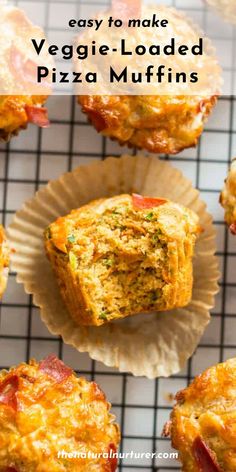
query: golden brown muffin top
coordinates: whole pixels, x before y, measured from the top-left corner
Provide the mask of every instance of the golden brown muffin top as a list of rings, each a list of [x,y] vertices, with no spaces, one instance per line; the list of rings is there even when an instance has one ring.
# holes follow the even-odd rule
[[[31,360],[28,365],[23,363],[7,371],[1,371],[0,377],[0,470],[13,470],[17,472],[38,472],[48,470],[55,472],[68,470],[86,472],[94,471],[107,472],[114,472],[116,468],[116,460],[112,458],[59,458],[58,453],[63,450],[67,452],[100,453],[109,453],[116,450],[119,442],[119,427],[113,423],[113,416],[109,413],[110,407],[104,394],[95,382],[89,382],[83,378],[76,377],[71,369],[67,366],[54,355],[50,355],[38,364],[35,360]]]
[[[221,204],[225,210],[225,221],[229,226],[232,234],[236,235],[236,158],[232,163],[227,177],[225,181],[225,185],[221,194],[220,199]]]
[[[8,273],[9,261],[9,249],[4,229],[2,225],[0,225],[0,299],[1,299],[6,287]]]
[[[44,103],[51,90],[49,84],[45,85],[39,89],[36,82],[36,54],[33,53],[33,48],[30,44],[30,39],[36,37],[40,40],[44,38],[43,30],[32,24],[23,11],[15,7],[9,6],[5,4],[0,6],[0,54],[1,58],[0,81],[0,89],[4,91],[4,95],[0,95],[0,140],[6,140],[20,128],[25,128],[28,122],[32,122],[42,127],[48,126],[47,110],[41,107]],[[43,52],[40,60],[47,65],[52,64],[51,60],[48,55]]]
[[[184,472],[232,472],[236,470],[236,437],[235,433],[236,427],[236,359],[231,359],[226,362],[207,369],[204,373],[198,376],[189,387],[179,392],[176,396],[177,403],[175,406],[171,415],[171,421],[166,427],[164,432],[171,435],[173,447],[179,451]]]
[[[53,223],[49,227],[50,238],[59,250],[66,253],[72,246],[76,246],[77,240],[76,230],[88,230],[94,239],[103,237],[99,232],[104,227],[117,228],[117,237],[123,235],[119,233],[124,231],[123,237],[128,240],[127,230],[130,225],[130,244],[132,244],[132,229],[135,236],[141,233],[145,234],[152,226],[154,234],[156,229],[162,230],[163,236],[168,239],[178,239],[180,240],[188,234],[197,234],[200,230],[198,217],[192,210],[188,209],[181,205],[162,198],[154,197],[146,197],[136,194],[130,195],[124,194],[104,199],[96,200],[78,209],[72,210],[70,214],[59,218]],[[79,245],[83,244],[83,241],[79,241]],[[111,235],[114,239],[116,233]]]
[[[156,153],[168,153],[175,154],[188,147],[195,146],[203,130],[203,125],[216,102],[216,98],[220,92],[222,83],[221,76],[221,71],[213,49],[208,40],[204,37],[204,54],[196,56],[188,53],[188,57],[175,54],[172,58],[172,62],[169,55],[154,56],[147,54],[140,56],[107,56],[107,62],[104,67],[105,56],[101,62],[99,56],[93,58],[93,70],[98,69],[98,75],[105,78],[98,83],[95,88],[89,91],[78,89],[78,100],[89,119],[98,131],[112,139],[116,139],[119,143]],[[199,32],[191,20],[176,9],[160,5],[157,12],[150,6],[142,5],[140,14],[131,12],[130,18],[140,18],[151,19],[155,11],[159,19],[168,19],[168,26],[163,28],[147,28],[143,27],[133,28],[122,28],[122,37],[126,42],[126,49],[133,51],[137,45],[143,44],[147,49],[153,45],[163,46],[170,43],[170,38],[174,37],[178,45],[186,45],[190,47],[198,42],[203,33]],[[165,65],[165,73],[171,65],[173,71],[183,71],[187,74],[191,71],[199,71],[199,80],[196,85],[173,81],[166,86],[166,82],[158,83],[155,75],[160,64]],[[100,42],[113,46],[120,50],[120,29],[104,28],[98,32]],[[120,73],[127,67],[128,71],[128,88],[122,82],[115,82],[112,87],[107,85],[106,78],[106,72],[111,67]],[[149,65],[153,65],[154,78],[147,87],[144,78],[142,83],[133,85],[130,73],[140,71],[143,75]],[[78,44],[83,43],[87,44],[93,39],[91,31],[87,31],[78,37]],[[81,65],[81,61],[76,61],[76,68],[83,71],[91,68],[91,58]],[[124,14],[126,2],[120,1],[115,9],[117,15],[120,7],[120,16]],[[126,10],[132,9],[128,2]]]
[[[93,201],[63,217],[59,218],[49,226],[45,233],[45,246],[47,254],[52,263],[65,303],[77,297],[71,293],[74,289],[81,299],[68,306],[72,316],[79,311],[77,318],[79,323],[100,325],[110,321],[143,312],[164,311],[189,304],[192,293],[192,257],[199,227],[198,216],[191,210],[163,198],[144,197],[140,195],[121,195]],[[68,284],[72,277],[72,287]]]
[[[176,154],[189,147],[195,146],[203,130],[203,125],[216,102],[216,96],[202,98],[195,96],[169,96],[83,96],[78,98],[79,102],[82,106],[82,111],[86,113],[90,120],[97,130],[107,137],[118,140],[121,145],[126,144],[131,147],[134,146],[139,149],[146,149],[150,152]]]

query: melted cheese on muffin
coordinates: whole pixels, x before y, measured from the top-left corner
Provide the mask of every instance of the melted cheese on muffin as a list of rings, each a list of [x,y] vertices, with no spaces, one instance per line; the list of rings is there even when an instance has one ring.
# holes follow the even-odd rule
[[[113,422],[114,418],[109,412],[111,406],[106,400],[105,396],[95,382],[89,382],[83,378],[76,377],[70,368],[66,366],[53,355],[38,364],[33,360],[28,364],[23,363],[16,367],[0,373],[0,470],[22,472],[62,472],[66,471],[77,472],[115,472],[117,464],[116,458],[111,457],[110,451],[115,452],[119,442],[119,427]],[[83,453],[81,458],[73,456],[74,453]],[[73,457],[69,458],[61,454],[63,451]],[[99,457],[99,453],[104,453],[104,457]]]
[[[134,146],[140,149],[146,149],[150,152],[175,154],[186,148],[191,147],[196,145],[203,130],[203,126],[205,121],[216,101],[216,97],[203,98],[192,96],[111,96],[85,96],[77,98],[82,106],[82,111],[86,113],[97,130],[105,136],[118,140],[121,145],[125,145]]]
[[[196,145],[203,130],[204,124],[216,101],[222,85],[221,70],[209,40],[205,36],[204,41],[204,53],[200,55],[192,55],[188,53],[186,57],[179,54],[173,55],[171,60],[169,55],[152,56],[147,53],[143,55],[121,56],[107,56],[107,61],[104,67],[105,56],[101,66],[99,55],[83,63],[83,68],[80,61],[75,62],[78,71],[97,70],[101,81],[97,85],[98,93],[79,93],[78,101],[97,131],[108,137],[118,140],[120,144],[145,149],[150,152],[175,154],[186,148]],[[176,9],[163,6],[158,6],[158,18],[167,19],[168,25],[164,28],[147,28],[143,27],[129,28],[123,28],[122,37],[126,42],[128,51],[134,51],[136,46],[143,45],[147,48],[157,45],[161,49],[170,43],[170,38],[174,37],[178,46],[185,45],[190,48],[199,42],[199,38],[203,35],[188,18]],[[112,66],[118,75],[127,67],[134,71],[144,74],[151,62],[154,67],[153,72],[154,76],[148,88],[143,88],[145,84],[132,85],[130,79],[127,84],[132,90],[129,94],[129,89],[121,82],[123,87],[119,96],[120,82],[115,84],[116,89],[106,85],[106,76],[104,72]],[[165,66],[165,74],[170,66],[174,72],[185,71],[198,71],[199,80],[196,85],[174,81],[166,86],[164,82],[155,81],[157,68],[161,64]],[[131,4],[121,0],[114,8],[116,16],[127,14],[128,19],[133,18],[152,19],[155,10],[149,6],[142,5],[142,9],[138,13],[138,6],[135,5],[137,11],[128,13]],[[100,27],[99,34],[100,42],[120,50],[120,29],[109,29]],[[78,37],[78,44],[89,44],[94,39],[90,30]],[[106,19],[114,12],[108,13]]]
[[[236,402],[235,398],[236,390],[236,359],[232,359],[228,361],[210,368],[196,378],[192,384],[187,388],[179,392],[176,397],[177,403],[171,415],[171,421],[165,428],[164,433],[171,436],[173,447],[179,451],[183,472],[235,472],[236,468]]]
[[[231,165],[231,167],[229,171],[228,176],[225,182],[225,185],[220,197],[220,202],[225,210],[225,221],[230,227],[232,234],[236,234],[236,160],[234,160]]]
[[[37,91],[37,95],[34,95],[30,92],[37,89],[35,54],[30,42],[31,38],[43,39],[44,35],[43,31],[31,23],[23,12],[17,8],[5,5],[0,5],[0,54],[1,58],[0,79],[0,90],[5,93],[0,96],[0,139],[5,141],[10,138],[12,134],[16,134],[20,128],[26,128],[28,122],[33,122],[43,127],[48,126],[47,111],[41,106],[45,103],[47,96],[50,92],[50,88],[47,83]],[[47,65],[52,64],[48,54],[42,53],[41,61]]]
[[[6,288],[8,276],[9,260],[9,247],[7,242],[5,233],[4,229],[0,224],[0,299],[1,299]]]

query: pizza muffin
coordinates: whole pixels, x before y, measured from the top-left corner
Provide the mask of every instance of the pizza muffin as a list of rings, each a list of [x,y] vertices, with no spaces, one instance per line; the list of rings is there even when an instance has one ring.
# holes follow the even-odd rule
[[[171,419],[164,429],[164,435],[171,436],[173,447],[178,450],[183,472],[234,472],[236,469],[236,413],[235,402],[236,380],[236,359],[231,359],[226,362],[210,368],[196,378],[192,384],[187,388],[177,393],[176,398],[177,402],[171,415]]]
[[[148,54],[136,56],[110,56],[105,69],[103,57],[102,68],[99,61],[97,65],[99,75],[103,76],[104,70],[110,70],[110,65],[119,75],[127,67],[129,71],[127,93],[124,84],[121,95],[119,91],[122,81],[115,83],[116,89],[104,85],[106,77],[102,83],[101,93],[78,94],[78,102],[98,132],[107,137],[117,140],[120,144],[147,150],[153,153],[164,153],[175,154],[185,149],[196,145],[203,130],[203,126],[216,102],[221,88],[220,70],[211,47],[205,49],[203,56],[188,54],[188,63],[186,57],[177,54],[173,55],[170,65],[170,56],[157,56]],[[199,38],[202,34],[197,31],[189,19],[175,9],[162,6],[158,6],[158,18],[168,20],[168,26],[164,28],[128,28],[123,32],[126,42],[126,50],[133,52],[135,46],[144,45],[147,49],[158,44],[162,48],[170,43],[170,37],[174,36],[178,45],[186,44],[190,47],[199,42]],[[201,84],[194,89],[192,84],[182,84],[171,79],[171,93],[169,84],[164,86],[163,82],[158,82],[156,77],[158,68],[160,64],[165,68],[164,73],[180,71],[194,71],[198,70],[201,75]],[[142,83],[135,86],[131,83],[130,74],[134,71],[145,71],[153,65],[153,79],[148,89],[144,78]],[[110,28],[101,33],[99,37],[103,43],[113,46],[111,36],[113,32],[116,41],[115,48],[120,48],[120,30],[112,32]],[[154,8],[142,5],[141,18],[150,19],[154,13]],[[83,33],[80,43],[84,42],[89,44],[94,39],[91,32]],[[136,11],[136,16],[132,13],[128,18],[139,18]],[[121,4],[127,3],[123,0],[117,2],[119,9]],[[115,18],[121,18],[117,8],[116,14]],[[81,67],[78,60],[75,67]],[[94,70],[96,58],[93,59]],[[206,37],[204,45],[208,44]],[[83,69],[87,66],[84,62]],[[91,60],[89,64],[91,70]]]
[[[63,299],[71,315],[78,324],[87,325],[99,325],[139,313],[168,310],[187,305],[191,299],[193,279],[192,260],[196,238],[199,231],[198,218],[196,214],[182,206],[161,198],[149,198],[136,195],[122,195],[94,201],[58,219],[48,227],[45,233],[45,242],[46,252],[56,276]]]
[[[17,134],[20,129],[26,128],[28,123],[32,122],[41,127],[47,127],[49,123],[47,115],[47,110],[43,106],[50,91],[49,85],[45,83],[40,89],[40,93],[34,95],[30,92],[37,87],[36,74],[36,70],[37,66],[33,52],[33,47],[31,44],[31,38],[43,39],[44,35],[42,30],[31,23],[23,12],[17,8],[5,5],[0,5],[0,55],[1,59],[0,78],[0,90],[5,92],[0,97],[0,141],[6,141],[13,135]],[[46,53],[42,52],[41,61],[47,65],[50,61]]]
[[[77,377],[72,370],[53,355],[38,363],[32,359],[28,364],[23,363],[7,371],[1,371],[0,376],[0,471],[18,472],[62,472],[66,471],[77,472],[115,472],[117,465],[116,452],[120,437],[118,425],[114,423],[114,418],[110,413],[110,404],[106,401],[106,397],[95,382],[89,382],[83,378]],[[99,453],[104,455],[99,458]],[[66,457],[66,453],[71,455]]]
[[[150,152],[155,153],[177,154],[186,148],[196,146],[199,138],[203,131],[203,127],[206,120],[216,102],[216,95],[202,100],[198,97],[190,96],[113,96],[109,97],[101,95],[99,96],[82,96],[77,99],[82,106],[82,111],[87,114],[91,122],[97,130],[107,137],[118,140],[120,145],[126,145],[140,149],[144,149]]]
[[[9,262],[9,249],[4,229],[0,224],[0,299],[1,299],[5,290],[7,283],[8,274]]]
[[[225,221],[229,226],[232,234],[236,235],[236,158],[232,163],[228,175],[227,179],[225,181],[225,185],[220,197],[220,202],[225,210]]]

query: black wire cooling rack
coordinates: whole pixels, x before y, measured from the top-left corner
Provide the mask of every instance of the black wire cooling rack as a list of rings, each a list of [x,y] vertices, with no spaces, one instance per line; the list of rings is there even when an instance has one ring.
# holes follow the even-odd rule
[[[79,373],[98,382],[105,391],[113,406],[113,410],[120,424],[122,433],[121,452],[171,452],[169,441],[161,437],[162,428],[170,413],[173,403],[173,395],[188,384],[194,376],[210,365],[236,355],[235,329],[236,325],[236,240],[230,235],[223,222],[223,212],[218,203],[219,194],[231,159],[236,153],[236,96],[230,95],[222,97],[207,125],[197,148],[192,150],[187,150],[177,156],[161,156],[162,159],[169,159],[189,177],[200,192],[214,218],[215,227],[217,231],[218,255],[221,271],[220,291],[216,298],[216,305],[212,314],[212,320],[201,341],[197,350],[183,371],[169,379],[149,380],[124,374],[91,360],[87,354],[81,354],[63,343],[61,339],[50,334],[41,322],[38,309],[33,305],[31,296],[26,295],[21,285],[16,284],[14,273],[10,273],[8,289],[1,304],[0,368],[5,368],[34,357],[40,359],[53,352],[69,364]],[[8,145],[0,145],[0,195],[2,222],[7,228],[16,210],[31,196],[50,179],[57,178],[60,174],[92,160],[105,159],[109,154],[118,157],[123,153],[133,153],[98,135],[82,115],[74,97],[56,96],[47,101],[52,125],[49,129],[42,130],[32,126],[15,138]],[[64,8],[75,7],[74,13],[82,15],[94,13],[95,9],[109,3],[96,1],[41,1],[24,0],[13,3],[24,9],[34,21],[42,24],[49,34],[52,27],[50,15]],[[166,472],[180,470],[177,462],[172,459],[154,459],[133,460],[121,459],[119,470],[129,472],[136,470]],[[207,32],[208,24],[212,19],[210,12],[200,0],[178,0],[174,2],[166,0],[165,4],[175,6],[187,11]],[[234,65],[235,51],[233,46],[231,66],[227,64],[224,71],[228,81],[233,84],[235,71]],[[222,29],[218,29],[214,40],[218,42],[222,40]],[[235,44],[235,31],[229,26],[231,33],[231,43]]]

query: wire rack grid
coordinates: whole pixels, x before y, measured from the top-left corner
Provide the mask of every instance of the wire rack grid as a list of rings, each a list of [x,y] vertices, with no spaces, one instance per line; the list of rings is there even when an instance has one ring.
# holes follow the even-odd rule
[[[1,305],[0,367],[5,368],[34,357],[40,359],[53,351],[79,373],[98,382],[113,405],[113,410],[121,427],[122,438],[121,445],[121,452],[170,452],[171,448],[168,440],[161,437],[162,428],[172,408],[174,394],[188,384],[194,376],[210,365],[236,355],[235,329],[236,325],[236,241],[228,232],[223,222],[223,212],[218,203],[218,196],[231,159],[236,152],[236,100],[233,93],[221,98],[208,124],[197,148],[185,151],[177,156],[161,156],[162,159],[168,159],[188,176],[199,190],[213,216],[217,233],[218,255],[221,271],[220,291],[217,297],[210,324],[203,337],[197,350],[184,369],[179,374],[167,379],[161,379],[153,381],[124,374],[91,360],[87,354],[81,354],[63,343],[60,338],[52,336],[41,322],[38,309],[33,305],[31,296],[26,295],[21,285],[16,284],[15,273],[10,273],[8,288]],[[74,97],[51,97],[48,103],[49,113],[52,125],[49,129],[42,130],[31,126],[8,144],[0,146],[0,195],[2,222],[7,228],[16,210],[21,207],[22,203],[50,180],[56,178],[61,174],[78,166],[111,155],[117,156],[130,151],[98,135],[82,115]],[[50,33],[50,28],[53,23],[51,16],[61,10],[82,16],[94,13],[95,9],[107,5],[105,1],[45,1],[24,0],[13,3],[24,9],[35,22],[40,23]],[[138,461],[124,459],[120,461],[119,471],[168,472],[180,469],[178,463],[171,459],[145,459]],[[175,6],[188,12],[206,31],[212,27],[212,14],[200,0],[166,0],[166,4]],[[227,83],[233,83],[235,51],[232,50],[231,64],[225,66],[225,75]],[[215,37],[215,41],[221,42],[220,38]],[[222,29],[213,28],[222,33]]]

